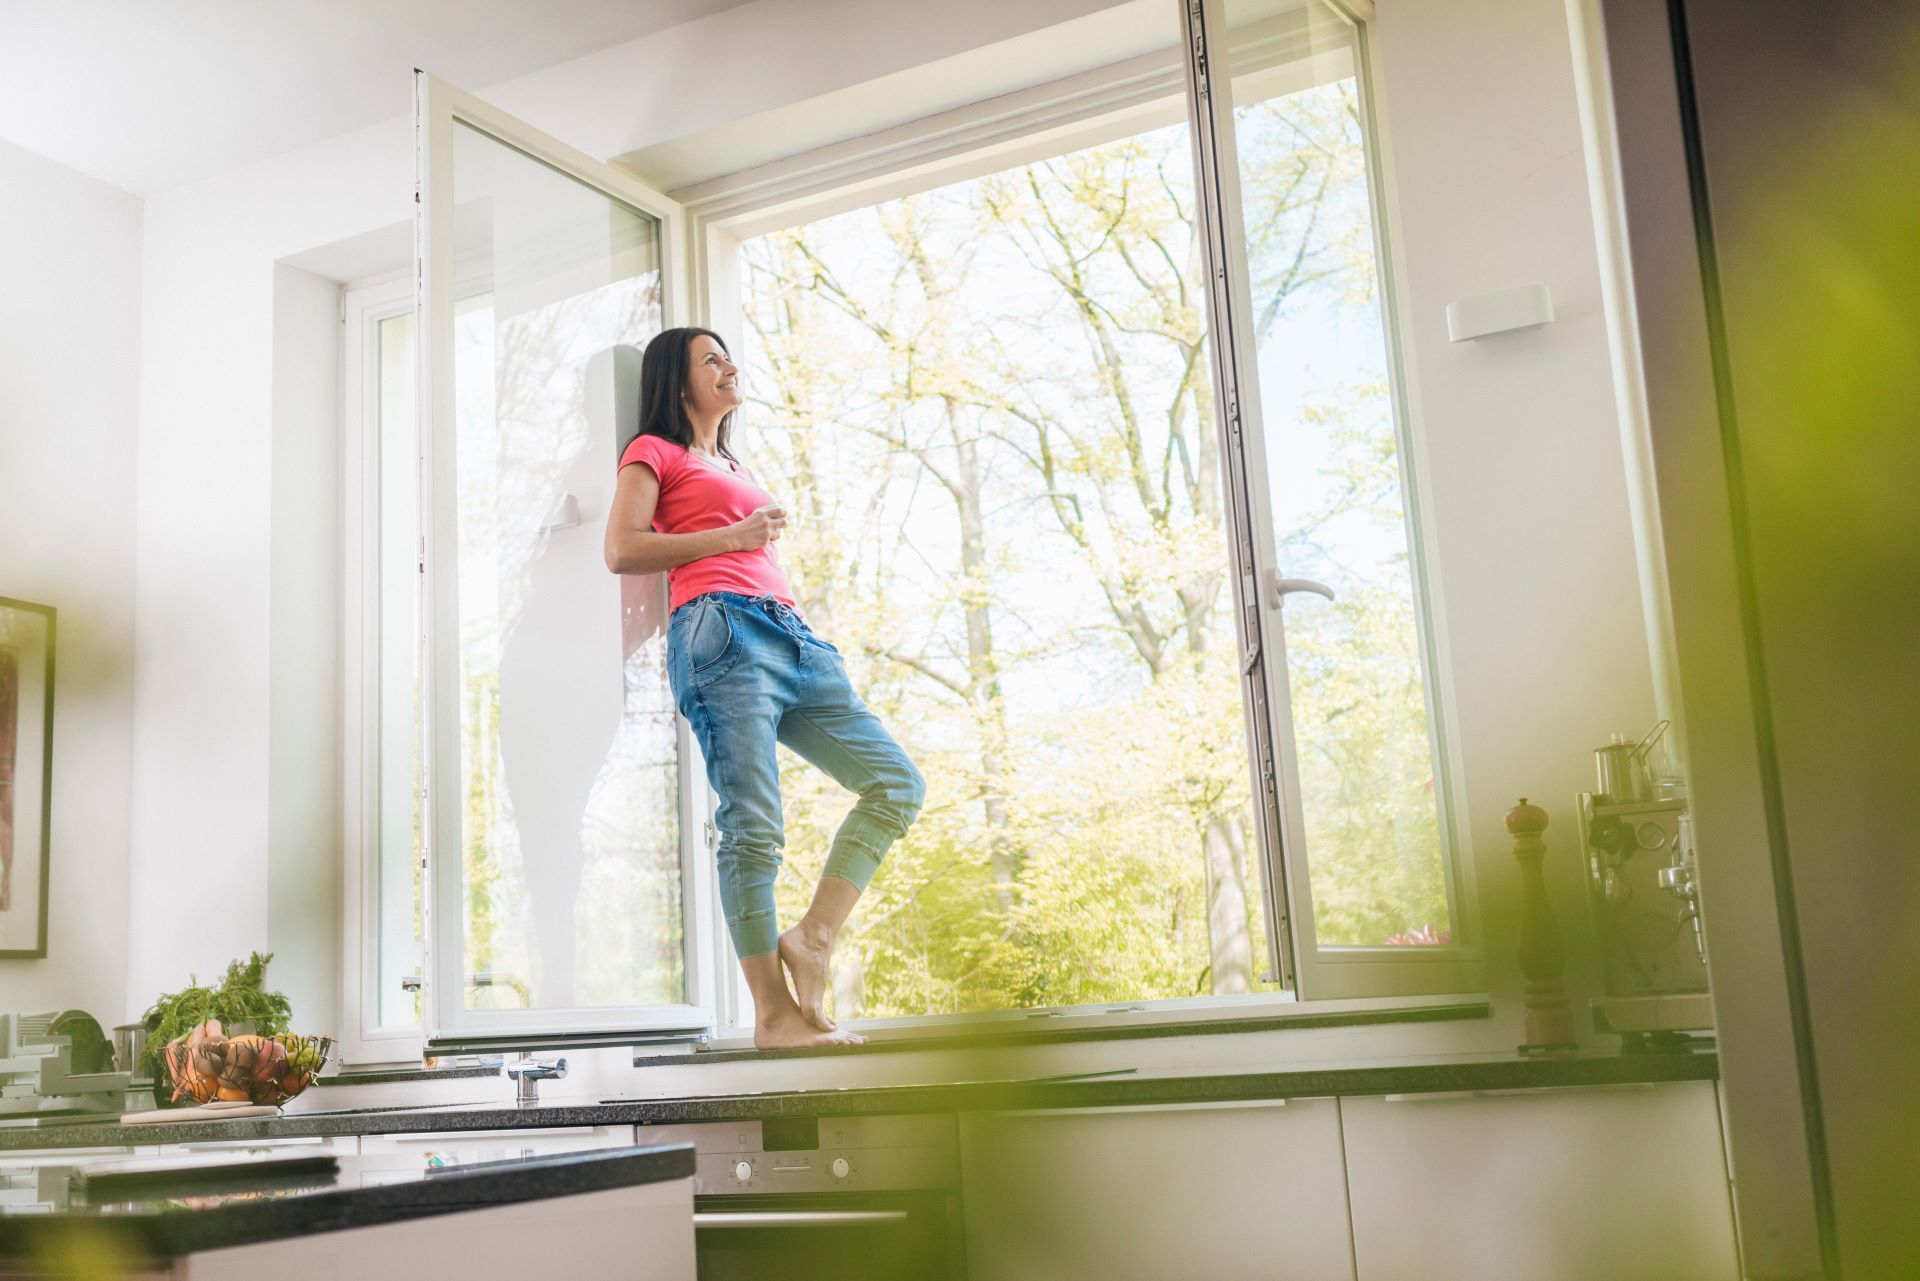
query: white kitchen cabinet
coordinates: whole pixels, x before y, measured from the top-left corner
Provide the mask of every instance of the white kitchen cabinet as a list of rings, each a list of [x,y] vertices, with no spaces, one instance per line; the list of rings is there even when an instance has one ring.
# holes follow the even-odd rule
[[[281,1241],[204,1251],[174,1261],[170,1281],[254,1281],[265,1276],[280,1281],[412,1281],[419,1277],[540,1278],[557,1275],[572,1281],[696,1281],[691,1179],[682,1179],[474,1209],[387,1224],[308,1235]]]
[[[1653,1085],[1351,1098],[1341,1100],[1358,1281],[1735,1281],[1739,1277],[1717,1107],[1711,1081]]]
[[[964,1115],[960,1127],[966,1238],[970,1281],[1178,1280],[1332,1281],[1353,1276],[1338,1111],[1332,1099],[1296,1100]]]

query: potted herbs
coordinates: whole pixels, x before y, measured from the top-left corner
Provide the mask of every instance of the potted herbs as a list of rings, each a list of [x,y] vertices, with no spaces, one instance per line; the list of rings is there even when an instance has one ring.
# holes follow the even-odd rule
[[[179,992],[159,997],[143,1018],[148,1031],[146,1072],[157,1082],[173,1081],[167,1060],[169,1042],[186,1037],[209,1020],[215,1020],[230,1034],[254,1033],[269,1038],[288,1031],[291,1012],[287,997],[264,988],[265,971],[273,955],[253,952],[247,961],[230,963],[223,980],[211,987],[201,986],[192,975],[188,986]]]

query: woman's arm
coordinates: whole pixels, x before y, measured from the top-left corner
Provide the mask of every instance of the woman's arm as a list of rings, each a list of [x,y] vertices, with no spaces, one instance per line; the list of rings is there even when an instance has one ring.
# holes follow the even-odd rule
[[[777,538],[785,513],[778,507],[761,508],[743,521],[706,531],[678,534],[654,533],[651,524],[659,494],[659,480],[648,464],[632,463],[620,469],[604,542],[605,561],[610,571],[617,574],[642,574],[667,570],[710,555],[756,549]]]

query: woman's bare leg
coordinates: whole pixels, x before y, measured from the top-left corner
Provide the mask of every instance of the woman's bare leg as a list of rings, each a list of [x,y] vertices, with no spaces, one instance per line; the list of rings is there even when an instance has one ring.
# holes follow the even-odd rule
[[[787,985],[778,952],[769,952],[741,959],[741,965],[755,1002],[755,1046],[760,1049],[816,1045],[851,1045],[864,1043],[867,1038],[857,1033],[820,1030],[803,1015]]]
[[[838,934],[863,891],[852,882],[838,875],[821,875],[810,907],[800,922],[780,935],[776,953],[791,974],[798,1007],[808,1022],[822,1031],[836,1031],[836,1024],[825,1014],[824,1003],[832,951]]]

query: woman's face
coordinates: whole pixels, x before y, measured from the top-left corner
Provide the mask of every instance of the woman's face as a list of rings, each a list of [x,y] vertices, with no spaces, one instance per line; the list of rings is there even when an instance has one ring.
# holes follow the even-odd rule
[[[738,370],[719,343],[705,334],[695,336],[689,347],[690,366],[685,393],[688,414],[697,419],[708,419],[723,415],[741,405],[744,400],[739,381]]]

